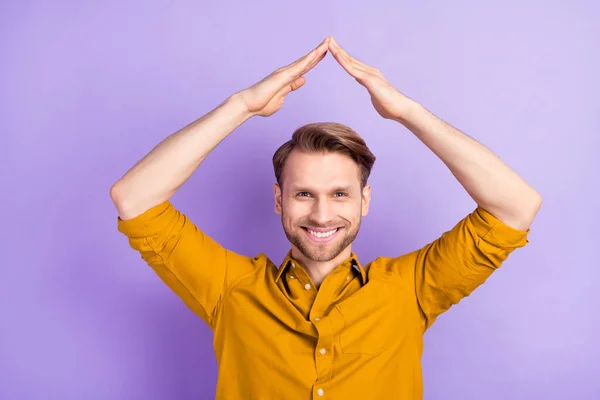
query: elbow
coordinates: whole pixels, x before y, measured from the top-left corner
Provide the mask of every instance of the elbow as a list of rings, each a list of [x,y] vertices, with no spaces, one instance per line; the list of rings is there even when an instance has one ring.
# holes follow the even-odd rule
[[[117,184],[113,185],[110,189],[110,196],[114,204],[120,218],[124,220],[129,219],[137,215],[129,210],[130,206],[125,203],[125,199],[122,188]]]
[[[542,196],[536,191],[534,191],[531,208],[534,215],[539,211],[542,205],[543,201]]]
[[[110,196],[114,203],[118,203],[116,202],[121,200],[122,192],[119,185],[119,182],[116,183],[112,185],[109,192]]]
[[[527,201],[522,203],[521,208],[521,218],[520,222],[521,228],[525,228],[523,230],[529,229],[541,207],[543,202],[542,198],[540,194],[534,191],[534,194]]]
[[[126,200],[126,196],[121,185],[118,182],[111,186],[109,193],[112,200],[119,213],[122,217],[125,213],[126,203],[130,203],[130,201]]]

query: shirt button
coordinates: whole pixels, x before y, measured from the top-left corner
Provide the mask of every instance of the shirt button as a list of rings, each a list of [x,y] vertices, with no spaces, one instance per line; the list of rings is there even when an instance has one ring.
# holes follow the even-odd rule
[[[295,277],[292,275],[290,275],[290,279],[294,279]]]
[[[314,321],[318,321],[321,319],[319,317],[315,317],[314,320]]]
[[[324,393],[323,389],[318,389],[317,393],[319,396],[323,396],[324,394]]]
[[[326,349],[324,348],[323,347],[320,351],[320,354],[323,355],[326,353]]]
[[[291,262],[292,269],[293,268],[295,268],[295,266],[294,262]]]
[[[346,280],[349,280],[351,278],[348,276],[347,275]]]
[[[304,286],[306,290],[307,290],[311,289],[311,285],[307,283],[308,284],[304,284],[306,285]]]

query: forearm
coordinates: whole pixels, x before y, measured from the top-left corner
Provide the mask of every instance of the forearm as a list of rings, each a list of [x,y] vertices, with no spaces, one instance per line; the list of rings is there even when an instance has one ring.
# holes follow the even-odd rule
[[[112,186],[110,193],[122,219],[132,218],[170,198],[191,176],[201,163],[213,149],[241,124],[251,117],[244,105],[237,94],[230,97],[209,113],[169,136],[155,147],[137,163],[117,182]]]
[[[510,226],[524,230],[528,229],[541,205],[541,196],[514,171],[490,150],[472,138],[438,118],[420,105],[411,101],[410,107],[403,117],[397,120],[406,127],[442,160],[476,203]]]

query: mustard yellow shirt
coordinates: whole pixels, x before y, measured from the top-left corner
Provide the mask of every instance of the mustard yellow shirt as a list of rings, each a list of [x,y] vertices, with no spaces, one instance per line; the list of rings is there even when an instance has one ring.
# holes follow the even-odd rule
[[[439,238],[418,250],[396,257],[380,257],[363,267],[354,253],[327,276],[317,290],[303,266],[291,258],[291,249],[279,268],[263,253],[251,258],[226,249],[201,230],[168,200],[131,220],[118,220],[118,230],[128,237],[130,245],[184,303],[210,326],[214,335],[214,349],[218,365],[217,400],[248,399],[337,399],[422,399],[421,357],[423,349],[423,335],[438,316],[482,284],[513,250],[528,243],[527,232],[506,225],[480,206]]]

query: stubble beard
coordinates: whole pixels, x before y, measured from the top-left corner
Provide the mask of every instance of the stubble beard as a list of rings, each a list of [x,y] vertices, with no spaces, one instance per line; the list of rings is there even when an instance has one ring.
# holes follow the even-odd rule
[[[320,244],[312,242],[305,231],[301,226],[297,226],[293,231],[289,231],[283,222],[284,216],[282,212],[282,225],[287,238],[307,259],[318,262],[328,262],[335,258],[354,241],[358,234],[360,227],[362,218],[359,218],[358,223],[353,230],[349,230],[347,226],[343,226],[343,230],[338,235],[343,234],[343,238],[336,237],[332,243]]]

